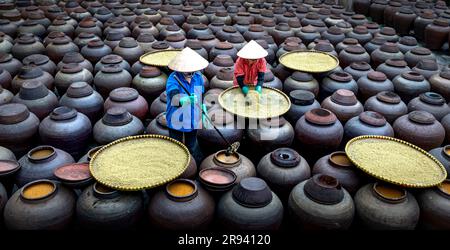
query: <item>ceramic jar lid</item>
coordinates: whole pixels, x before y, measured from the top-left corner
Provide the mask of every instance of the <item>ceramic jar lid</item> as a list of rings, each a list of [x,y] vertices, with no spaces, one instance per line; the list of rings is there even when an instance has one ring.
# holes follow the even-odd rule
[[[274,150],[270,155],[271,162],[276,165],[280,167],[283,167],[288,168],[297,166],[300,162],[301,161],[301,157],[295,150],[288,148],[281,148]]]
[[[380,50],[384,52],[393,53],[398,53],[400,51],[398,47],[395,43],[387,42],[382,45],[381,44]]]
[[[49,60],[48,56],[39,54],[35,54],[28,56],[23,59],[22,61],[24,65],[41,65],[45,64],[50,61]]]
[[[359,115],[359,119],[363,122],[372,126],[379,127],[381,127],[385,125],[387,121],[386,120],[380,113],[372,111],[364,111]]]
[[[50,117],[52,120],[61,121],[71,119],[76,117],[78,112],[75,109],[64,106],[62,106],[54,109],[50,115]]]
[[[253,208],[257,208],[267,206],[271,202],[273,197],[271,191],[264,180],[254,177],[249,177],[241,180],[233,190],[232,193],[233,200],[243,206]]]
[[[443,105],[447,102],[446,101],[440,94],[432,92],[426,92],[419,95],[419,99],[423,102],[427,103],[427,104],[439,106]]]
[[[389,59],[384,63],[389,66],[403,68],[407,66],[407,62],[402,59]]]
[[[289,95],[293,103],[297,105],[305,106],[310,105],[314,103],[315,97],[313,93],[309,91],[301,90],[294,90],[290,92]]]
[[[69,52],[65,54],[62,60],[65,63],[80,63],[84,61],[84,58],[80,53],[76,52]]]
[[[102,67],[101,71],[105,73],[119,73],[123,71],[123,70],[120,65],[110,64],[111,65],[106,65]]]
[[[379,101],[392,104],[397,104],[401,102],[401,100],[400,96],[393,92],[389,91],[382,91],[376,95],[376,97]]]
[[[411,81],[415,81],[419,82],[424,80],[425,79],[424,76],[423,76],[419,73],[412,71],[408,71],[410,72],[406,72],[402,73],[402,77],[406,79]]]
[[[424,56],[427,55],[431,55],[431,51],[427,48],[423,47],[416,47],[412,49],[411,48],[411,53],[418,55]]]
[[[344,72],[335,72],[331,74],[328,77],[333,80],[340,82],[348,82],[352,80],[352,76],[348,73]]]
[[[217,74],[217,78],[221,80],[230,81],[232,81],[234,77],[234,72],[233,68],[228,67],[226,68],[221,68]]]
[[[219,54],[214,58],[213,63],[214,64],[218,66],[225,67],[232,67],[234,64],[233,59],[228,55],[221,55]]]
[[[387,80],[387,76],[384,73],[376,71],[372,71],[370,72],[369,72],[367,76],[369,80],[380,82],[385,82],[383,81]]]
[[[350,67],[353,69],[361,71],[369,71],[371,68],[370,64],[369,64],[366,62],[354,62],[350,64]]]
[[[337,118],[335,114],[328,110],[327,109],[317,108],[318,109],[313,109],[305,113],[305,120],[314,124],[321,125],[329,125],[334,124],[337,120]]]
[[[339,89],[333,93],[330,98],[335,103],[347,106],[351,106],[356,104],[359,102],[358,101],[355,95],[352,91],[345,89]]]
[[[122,126],[127,124],[131,122],[133,118],[132,116],[125,108],[121,107],[113,107],[108,109],[102,119],[102,122],[107,125],[112,126]]]
[[[399,43],[405,45],[410,46],[414,46],[418,44],[416,38],[415,38],[411,36],[404,36],[400,38]]]
[[[88,83],[84,82],[74,82],[68,88],[66,93],[68,97],[76,98],[80,98],[84,97],[89,96],[95,91],[93,89]]]
[[[38,81],[27,81],[22,84],[19,93],[20,98],[24,100],[34,100],[43,98],[48,95],[49,91],[44,84]]]
[[[114,89],[110,92],[109,97],[112,101],[119,102],[127,102],[135,100],[139,97],[139,95],[138,91],[132,88],[126,87],[122,87]]]
[[[83,69],[79,64],[75,63],[68,63],[63,65],[60,71],[63,73],[68,74],[74,74],[82,71]]]
[[[350,45],[352,46],[349,46],[345,48],[344,47],[344,51],[345,51],[352,54],[364,54],[366,51],[363,47],[354,45]]]
[[[107,55],[101,58],[101,63],[106,64],[118,64],[122,62],[123,60],[123,58],[122,57],[118,55],[110,54],[111,55]]]
[[[297,81],[304,82],[308,82],[314,80],[313,75],[308,73],[296,71],[291,76],[291,78]]]
[[[25,120],[29,117],[30,113],[28,109],[25,105],[17,103],[11,103],[7,104],[1,105],[0,112],[0,124],[15,124],[21,122]]]
[[[161,71],[156,67],[150,66],[144,66],[141,70],[140,72],[140,76],[143,77],[148,78],[157,77],[161,75]]]
[[[431,71],[435,71],[439,70],[438,64],[437,64],[436,60],[432,59],[422,59],[416,64],[416,68]]]
[[[42,69],[38,67],[29,65],[26,65],[22,67],[20,73],[19,72],[19,77],[23,79],[32,79],[37,78],[43,75],[44,74]]]
[[[337,204],[344,199],[344,192],[336,178],[326,175],[321,174],[317,174],[307,181],[304,186],[304,191],[307,196],[312,200],[318,203],[323,204],[330,205]]]
[[[431,114],[425,111],[412,111],[412,112],[408,114],[408,119],[413,122],[425,125],[433,124],[436,120],[434,116]]]

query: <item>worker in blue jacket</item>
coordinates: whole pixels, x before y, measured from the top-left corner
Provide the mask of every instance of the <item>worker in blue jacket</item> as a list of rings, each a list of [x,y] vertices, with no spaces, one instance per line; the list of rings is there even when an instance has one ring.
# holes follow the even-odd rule
[[[170,137],[179,141],[185,144],[198,164],[200,164],[203,157],[198,145],[196,136],[198,129],[202,128],[202,121],[206,117],[202,117],[202,109],[206,112],[206,107],[202,102],[202,95],[204,92],[204,81],[202,75],[199,71],[207,67],[209,63],[204,58],[194,51],[187,47],[180,52],[167,66],[174,71],[168,78],[166,86],[167,100],[166,118]]]

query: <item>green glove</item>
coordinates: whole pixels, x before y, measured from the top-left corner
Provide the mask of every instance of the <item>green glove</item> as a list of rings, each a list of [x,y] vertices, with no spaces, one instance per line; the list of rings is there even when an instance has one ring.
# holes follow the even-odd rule
[[[202,114],[202,123],[205,128],[207,128],[206,123],[207,125],[206,120],[207,109],[205,104],[202,104],[201,107],[203,111]]]
[[[255,89],[260,95],[262,92],[262,87],[258,85],[258,87],[257,85]]]
[[[249,90],[249,87],[248,86],[244,86],[243,88],[242,86],[242,93],[245,95],[247,95]]]
[[[194,103],[194,104],[198,102],[198,99],[196,95],[194,94],[189,95],[191,96],[184,96],[180,98],[180,102],[181,106],[183,106],[187,103],[192,103],[190,104]]]

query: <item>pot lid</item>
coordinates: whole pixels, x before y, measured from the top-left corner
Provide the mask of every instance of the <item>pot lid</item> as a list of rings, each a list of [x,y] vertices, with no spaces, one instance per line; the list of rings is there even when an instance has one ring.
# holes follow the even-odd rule
[[[52,120],[61,121],[71,119],[76,117],[78,112],[74,109],[69,107],[64,106],[60,106],[60,107],[55,108],[50,115],[50,117]]]
[[[352,46],[349,46],[343,49],[347,52],[353,54],[362,54],[366,53],[365,49],[363,47],[355,45],[350,45]]]
[[[358,40],[353,38],[345,38],[343,41],[344,44],[349,45],[353,45],[357,46],[358,44]]]
[[[333,27],[328,28],[327,32],[330,34],[336,35],[340,35],[343,34],[343,31],[339,28],[335,26],[331,26]]]
[[[450,71],[441,71],[439,74],[439,76],[445,79],[450,80]]]
[[[393,53],[398,53],[400,51],[398,47],[395,43],[387,42],[382,45],[381,44],[380,50],[384,52]]]
[[[359,34],[367,34],[369,33],[367,27],[359,25],[357,26],[353,29],[353,31],[354,33]]]
[[[22,60],[24,65],[41,65],[45,64],[50,61],[49,60],[48,56],[40,54],[33,54],[26,57]]]
[[[321,125],[329,125],[334,124],[337,120],[337,118],[335,114],[328,110],[327,109],[317,108],[318,109],[313,109],[305,113],[305,120],[314,124]]]
[[[84,69],[77,63],[68,63],[63,65],[60,71],[63,73],[68,74],[74,74],[82,71]]]
[[[419,73],[412,71],[408,71],[410,72],[406,72],[402,73],[402,77],[408,80],[412,81],[416,81],[418,82],[423,81],[425,80],[424,76]]]
[[[92,33],[85,32],[81,32],[78,36],[78,38],[83,39],[87,39],[96,37],[96,35]]]
[[[68,97],[77,98],[79,98],[89,96],[95,91],[93,89],[88,83],[84,82],[74,82],[68,88],[66,93]]]
[[[382,45],[387,42],[387,40],[381,37],[376,37],[374,38],[369,42],[376,45]]]
[[[49,91],[46,86],[42,83],[38,81],[30,80],[32,81],[25,81],[22,85],[20,89],[19,94],[20,98],[24,100],[35,100],[43,98],[48,95]]]
[[[123,58],[121,56],[113,54],[109,54],[111,55],[107,55],[101,58],[101,63],[106,64],[120,64],[123,60]]]
[[[228,38],[228,42],[233,43],[244,43],[245,41],[245,40],[242,35],[238,34],[233,34]]]
[[[385,125],[387,121],[386,120],[384,117],[384,116],[377,112],[371,111],[364,111],[359,115],[359,119],[363,122],[372,126],[381,127]]]
[[[353,78],[352,77],[349,73],[345,72],[334,72],[328,76],[331,79],[340,82],[348,82],[352,81]]]
[[[253,177],[249,177],[241,180],[237,185],[232,191],[232,196],[234,201],[243,206],[253,208],[257,208],[267,206],[272,200],[273,196],[271,191],[265,181],[259,178]]]
[[[262,25],[255,24],[251,24],[249,27],[249,31],[254,32],[264,32],[264,29]]]
[[[350,67],[353,69],[361,71],[370,71],[371,69],[371,65],[366,62],[354,62],[350,64]]]
[[[151,49],[160,50],[164,50],[169,48],[171,46],[165,41],[158,41],[154,43],[153,43],[151,47],[153,48]]]
[[[124,37],[124,39],[123,37],[119,43],[119,46],[125,48],[133,48],[138,46],[138,44],[135,39],[134,39],[130,37]]]
[[[295,150],[288,148],[279,148],[270,153],[270,158],[272,163],[280,167],[287,168],[293,167],[297,166],[300,162],[301,161],[301,157]]]
[[[438,65],[435,59],[421,59],[423,60],[419,60],[415,67],[418,69],[420,69],[430,71],[438,71],[439,69]]]
[[[161,75],[161,70],[160,72],[159,68],[151,66],[143,66],[140,72],[140,76],[142,77],[149,78],[156,77]]]
[[[23,65],[19,74],[20,78],[25,79],[32,79],[37,78],[43,75],[44,74],[42,69],[36,66],[26,65],[24,67]]]
[[[125,108],[121,107],[110,107],[106,112],[102,119],[102,122],[107,125],[112,126],[122,126],[128,124],[132,121],[133,117],[132,116]]]
[[[111,41],[120,41],[123,37],[124,39],[124,34],[122,32],[112,31],[108,31],[106,37],[105,41],[106,40]]]
[[[308,73],[302,72],[297,71],[292,74],[291,78],[297,81],[304,82],[308,82],[314,80],[313,75]]]
[[[386,26],[382,28],[380,32],[380,34],[388,36],[395,36],[396,34],[396,33],[395,29],[394,29],[390,27],[386,27]]]
[[[425,111],[413,111],[408,114],[408,119],[413,122],[426,125],[432,124],[436,121],[435,117],[431,114]]]
[[[419,95],[419,98],[421,101],[431,105],[441,106],[446,104],[446,100],[439,94],[434,92],[426,92]]]
[[[339,183],[337,179],[331,176],[320,174],[316,174],[310,179],[305,183],[304,188],[305,195],[312,200],[318,203],[328,205],[338,204],[340,202],[344,199],[344,192]]]
[[[392,104],[397,104],[401,102],[401,100],[400,96],[395,93],[391,91],[382,91],[376,95],[376,97],[379,101]]]
[[[15,124],[21,122],[25,120],[29,117],[30,113],[28,109],[25,105],[17,103],[8,103],[10,104],[5,104],[0,106],[0,124]]]
[[[289,93],[290,98],[294,104],[302,106],[307,106],[313,104],[315,100],[315,97],[313,93],[309,91],[303,90],[294,90]]]
[[[186,40],[185,36],[181,34],[171,34],[166,37],[166,41],[171,42],[178,42]]]
[[[123,71],[123,70],[120,65],[112,64],[108,64],[106,65],[101,68],[101,72],[108,73],[119,73]]]
[[[433,24],[439,26],[443,27],[447,27],[449,26],[449,22],[446,19],[440,18],[436,19],[433,22]]]
[[[415,38],[411,36],[404,36],[400,38],[399,43],[405,45],[410,46],[414,46],[418,44],[416,38]]]
[[[92,48],[93,47],[98,48],[96,47],[101,47],[105,46],[103,41],[99,39],[95,39],[91,40],[87,42],[87,46]]]
[[[110,92],[109,97],[112,101],[119,102],[127,102],[135,100],[139,97],[139,95],[138,91],[132,88],[126,87],[122,87],[114,89]]]
[[[387,76],[384,73],[376,71],[372,71],[370,72],[369,72],[367,76],[368,78],[369,79],[373,81],[383,82],[387,80]]]
[[[358,101],[355,95],[352,91],[345,89],[339,89],[333,93],[330,98],[335,103],[347,106],[351,106],[356,104],[359,102]]]
[[[402,59],[389,59],[384,63],[389,66],[402,68],[407,67],[407,62]]]
[[[427,48],[421,47],[416,47],[412,49],[411,48],[411,53],[418,55],[424,56],[427,55],[431,55],[431,51]]]

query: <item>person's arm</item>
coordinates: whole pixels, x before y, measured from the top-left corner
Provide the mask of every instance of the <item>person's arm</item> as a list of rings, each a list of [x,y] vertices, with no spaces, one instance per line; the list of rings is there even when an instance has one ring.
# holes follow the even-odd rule
[[[181,99],[180,91],[177,89],[173,89],[168,93],[167,94],[168,100],[170,100],[170,102],[173,106],[178,107],[183,106],[180,103],[180,97]]]
[[[236,79],[238,83],[238,84],[240,87],[240,88],[244,87],[244,75],[239,75],[241,76],[237,76]]]
[[[265,72],[258,72],[257,79],[257,86],[263,87],[262,86],[264,82],[264,80]]]

